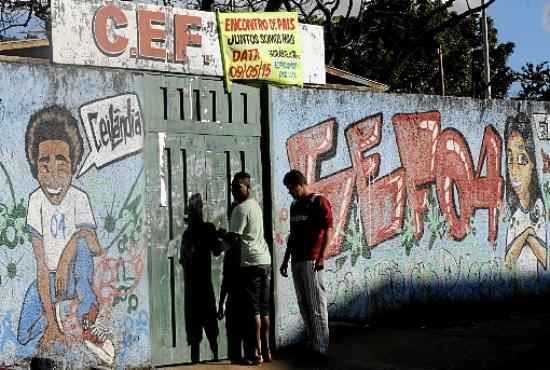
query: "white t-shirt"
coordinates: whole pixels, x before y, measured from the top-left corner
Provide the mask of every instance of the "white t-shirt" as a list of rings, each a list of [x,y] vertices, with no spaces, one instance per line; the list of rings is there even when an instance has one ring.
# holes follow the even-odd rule
[[[533,227],[537,236],[543,243],[546,247],[546,218],[543,204],[541,199],[537,199],[532,212],[539,215],[538,220],[535,224],[531,221],[529,211],[525,210],[521,207],[517,209],[510,220],[507,233],[507,248],[509,248],[514,239],[522,233],[529,226]],[[537,258],[527,243],[526,243],[516,263],[516,266],[519,271],[526,272],[537,272]]]
[[[271,264],[271,258],[267,244],[264,238],[263,217],[262,211],[257,201],[252,198],[249,198],[235,207],[231,214],[229,231],[236,233],[241,235],[241,266],[267,265]]]
[[[71,185],[62,201],[59,205],[52,205],[40,187],[30,195],[26,222],[27,227],[33,236],[43,240],[47,266],[50,271],[56,271],[60,257],[68,242],[76,231],[80,229],[96,229],[96,224],[87,194]]]

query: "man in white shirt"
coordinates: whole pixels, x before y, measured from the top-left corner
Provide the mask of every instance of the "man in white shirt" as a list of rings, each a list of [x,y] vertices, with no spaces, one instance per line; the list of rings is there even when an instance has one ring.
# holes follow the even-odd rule
[[[268,246],[264,238],[263,213],[257,201],[251,195],[251,186],[250,175],[244,172],[238,172],[234,177],[231,186],[231,191],[236,204],[231,213],[229,232],[237,234],[240,250],[241,282],[247,306],[247,316],[251,315],[254,319],[255,327],[255,351],[252,363],[261,364],[264,360],[271,361],[271,355],[269,347],[269,328],[270,324],[269,315],[270,306],[269,302],[270,296],[271,258]],[[262,339],[265,346],[262,352]]]
[[[78,301],[77,316],[81,324],[83,340],[87,347],[107,363],[111,364],[114,358],[114,348],[103,327],[95,324],[99,310],[98,301],[92,286],[94,265],[92,255],[104,254],[95,232],[96,224],[87,194],[71,184],[82,157],[83,143],[76,121],[68,110],[57,106],[50,106],[31,115],[25,137],[27,159],[33,176],[38,180],[39,187],[30,195],[26,220],[36,260],[37,278],[27,290],[22,307],[18,330],[18,342],[23,345],[29,345],[45,352],[63,351],[65,340],[58,310],[60,302],[74,299]]]

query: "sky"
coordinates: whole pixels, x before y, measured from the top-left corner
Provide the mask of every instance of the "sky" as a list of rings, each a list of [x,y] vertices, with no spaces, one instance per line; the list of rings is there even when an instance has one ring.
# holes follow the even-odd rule
[[[499,42],[514,42],[515,46],[514,53],[509,57],[507,65],[515,71],[520,71],[522,66],[529,62],[536,64],[546,61],[550,61],[550,0],[497,0],[488,7],[487,14],[494,20],[498,33],[498,38]],[[509,93],[512,96],[516,95],[521,87],[516,82],[512,87]],[[456,5],[457,11],[464,10],[466,0],[459,0],[459,4]],[[479,4],[479,0],[470,0],[470,5],[475,6]]]
[[[516,46],[512,55],[508,61],[508,65],[515,70],[519,70],[526,62],[539,63],[546,61],[550,61],[550,0],[495,0],[497,1],[488,8],[488,15],[493,18],[498,32],[499,41],[503,42],[510,41],[514,42]]]

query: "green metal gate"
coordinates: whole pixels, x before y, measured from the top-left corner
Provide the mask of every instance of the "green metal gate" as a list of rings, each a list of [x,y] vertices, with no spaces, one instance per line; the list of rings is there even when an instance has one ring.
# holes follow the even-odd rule
[[[147,129],[145,149],[147,184],[146,198],[148,203],[151,227],[148,231],[151,334],[153,366],[178,364],[190,361],[190,348],[187,344],[185,332],[183,271],[178,259],[181,236],[187,225],[187,202],[192,194],[201,194],[204,204],[205,219],[220,227],[227,228],[227,213],[231,201],[230,184],[232,176],[243,169],[252,175],[254,195],[261,203],[262,195],[260,148],[260,93],[258,88],[234,84],[230,95],[224,91],[222,81],[188,77],[161,75],[147,75],[145,81],[145,98],[144,109]],[[223,257],[213,258],[212,272],[215,294],[219,297]],[[219,321],[220,334],[218,341],[221,359],[226,356],[225,322]],[[210,359],[210,353],[206,337],[201,344],[201,359]]]

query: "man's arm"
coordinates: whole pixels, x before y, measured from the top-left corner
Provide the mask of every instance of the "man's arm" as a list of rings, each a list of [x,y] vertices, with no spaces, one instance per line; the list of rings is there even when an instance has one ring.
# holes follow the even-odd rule
[[[327,198],[323,196],[319,196],[319,211],[321,214],[322,225],[321,229],[324,230],[324,239],[320,249],[319,255],[315,263],[315,270],[318,271],[324,269],[325,258],[328,251],[328,248],[332,242],[333,234],[333,219],[332,208],[330,203]]]
[[[220,291],[219,301],[217,315],[218,320],[224,319],[223,318],[225,313],[224,306],[226,297],[228,292],[227,282],[227,278],[225,275],[222,279],[222,281]]]
[[[104,255],[105,251],[101,246],[97,237],[95,230],[89,229],[81,229],[74,235],[78,234],[77,238],[83,238],[86,240],[88,247],[93,254],[96,256]]]
[[[49,271],[47,266],[43,240],[33,236],[32,241],[33,250],[37,264],[37,281],[38,291],[43,307],[47,323],[46,332],[41,341],[41,345],[48,346],[56,340],[63,340],[63,336],[58,326],[55,316],[55,310],[52,302],[52,298],[50,292]]]
[[[329,227],[325,229],[325,236],[323,244],[322,243],[319,255],[319,256],[315,264],[315,270],[318,271],[324,269],[324,265],[326,254],[328,250],[328,248],[332,241],[333,233],[333,227]]]
[[[287,243],[287,248],[286,248],[282,264],[281,265],[279,270],[282,276],[284,277],[288,277],[288,265],[290,257],[291,251],[288,241]]]

